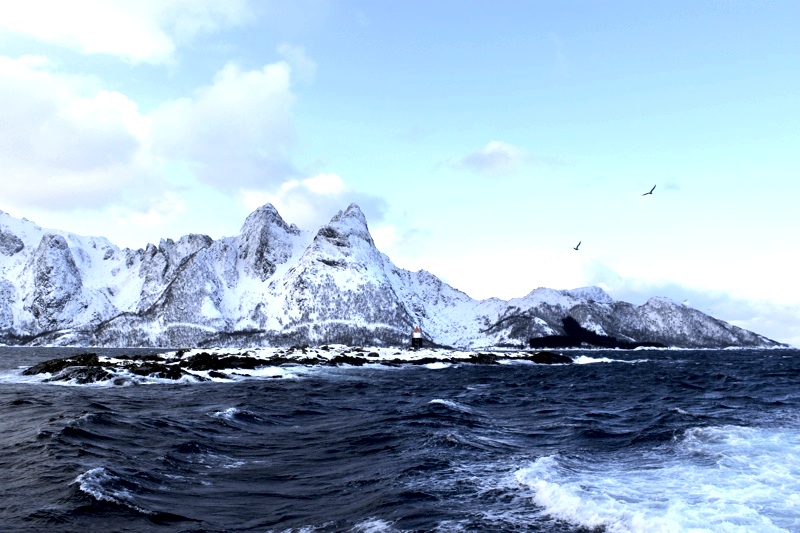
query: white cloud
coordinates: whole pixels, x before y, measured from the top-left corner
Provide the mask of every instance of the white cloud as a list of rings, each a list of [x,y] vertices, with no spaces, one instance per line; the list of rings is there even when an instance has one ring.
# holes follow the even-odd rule
[[[99,80],[86,76],[72,76],[57,72],[45,58],[32,56],[15,59],[0,56],[0,173],[4,186],[1,201],[6,208],[29,207],[69,210],[120,205],[147,212],[166,191],[206,184],[235,197],[239,189],[275,190],[293,174],[289,151],[294,141],[292,106],[295,99],[290,89],[290,68],[284,61],[248,71],[230,63],[218,72],[212,83],[189,96],[164,103],[149,114],[142,114],[135,102],[121,92],[107,91]],[[308,183],[309,190],[331,193],[344,188],[335,178],[318,176]],[[170,177],[169,169],[182,168],[180,184]]]
[[[0,27],[10,32],[30,36],[42,41],[90,54],[110,54],[133,62],[164,63],[172,59],[176,47],[189,41],[199,34],[210,33],[244,22],[251,15],[246,0],[140,0],[133,2],[126,0],[28,0],[24,2],[0,2]]]
[[[457,168],[464,168],[482,174],[493,176],[500,176],[514,173],[530,162],[527,154],[521,149],[510,144],[499,141],[491,141],[483,148],[476,150],[454,163]]]
[[[230,62],[215,77],[212,85],[197,90],[193,96],[165,103],[153,112],[154,143],[162,156],[187,162],[201,181],[225,188],[238,188],[263,189],[277,186],[294,173],[288,152],[295,139],[292,110],[295,98],[290,89],[290,68],[286,62],[277,62],[256,70],[245,71]]]
[[[97,81],[89,77],[69,76],[51,71],[46,60],[39,57],[24,57],[16,60],[0,56],[0,134],[0,172],[3,178],[3,199],[24,205],[69,206],[73,207],[98,205],[114,200],[123,188],[146,184],[153,179],[153,163],[148,153],[149,120],[139,112],[135,103],[121,93],[103,90]]]
[[[313,193],[321,195],[338,195],[345,191],[345,186],[343,180],[336,174],[320,174],[316,176],[302,181],[303,186]]]

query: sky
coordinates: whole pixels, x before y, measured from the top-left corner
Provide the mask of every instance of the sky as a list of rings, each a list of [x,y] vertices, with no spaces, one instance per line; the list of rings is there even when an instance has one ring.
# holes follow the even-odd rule
[[[121,247],[137,248],[193,232],[216,238],[237,235],[248,213],[271,202],[286,221],[313,232],[354,201],[365,213],[376,245],[400,268],[429,271],[475,299],[520,297],[539,287],[570,289],[597,284],[615,298],[640,305],[653,296],[664,296],[773,339],[800,347],[800,285],[797,281],[800,181],[800,3],[793,0],[549,1],[182,0],[30,0],[0,4],[0,210],[46,227],[106,238]]]

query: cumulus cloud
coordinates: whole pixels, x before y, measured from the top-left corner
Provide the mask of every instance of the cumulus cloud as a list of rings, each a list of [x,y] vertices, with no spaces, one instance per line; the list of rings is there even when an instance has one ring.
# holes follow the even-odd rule
[[[98,81],[88,77],[64,75],[53,71],[46,59],[39,57],[23,57],[19,59],[0,57],[0,122],[0,163],[4,185],[3,196],[25,205],[37,204],[52,207],[67,204],[74,206],[91,206],[111,201],[124,188],[153,180],[153,165],[148,152],[149,120],[139,112],[135,102],[118,92],[103,90]]]
[[[519,170],[528,163],[529,159],[525,151],[510,144],[499,141],[491,141],[484,147],[474,151],[459,160],[455,161],[453,165],[457,168],[464,168],[477,173],[492,176],[501,176],[511,174]]]
[[[101,81],[91,77],[61,74],[44,57],[0,58],[0,171],[4,181],[3,202],[54,209],[92,208],[121,202],[145,209],[171,186],[164,177],[166,168],[189,168],[190,178],[234,195],[240,189],[275,190],[295,174],[289,153],[295,139],[292,110],[295,99],[290,87],[291,68],[284,60],[246,71],[231,63],[220,70],[211,84],[186,97],[166,102],[149,113],[142,113],[132,99],[122,93],[106,90]]]
[[[158,64],[170,61],[177,47],[190,41],[197,35],[211,33],[245,22],[251,14],[246,0],[140,0],[133,2],[126,0],[28,0],[24,2],[0,2],[0,27],[10,32],[30,36],[49,43],[70,48],[86,54],[110,54],[130,61]]]
[[[285,59],[250,70],[231,62],[221,68],[210,82],[181,98],[166,101],[144,113],[128,95],[108,89],[102,80],[91,76],[66,74],[44,57],[0,58],[0,174],[4,183],[0,209],[42,215],[67,210],[95,232],[92,216],[109,216],[139,230],[177,224],[176,217],[193,217],[209,194],[219,196],[214,204],[235,210],[272,202],[286,219],[313,230],[352,202],[358,203],[372,224],[381,222],[387,207],[384,199],[351,191],[337,174],[321,174],[299,180],[290,153],[295,142],[292,83],[298,78],[311,81],[317,66],[301,47],[284,44],[277,51]],[[203,32],[213,31],[225,23],[215,20],[227,3],[207,1],[162,3],[144,2],[139,8],[110,1],[98,7],[98,13],[131,14],[130,31],[152,30],[151,34],[103,40],[92,26],[86,35],[73,35],[67,12],[59,23],[68,28],[30,25],[34,12],[24,6],[12,13],[10,6],[0,6],[0,27],[87,52],[112,53],[139,61],[159,62],[174,51],[175,43]],[[140,53],[127,48],[129,39],[142,39]],[[60,13],[61,3],[48,12],[44,3],[35,3],[41,12]],[[69,4],[73,10],[90,9],[90,2]]]
[[[256,190],[243,191],[242,199],[247,208],[253,210],[267,203],[271,203],[286,221],[298,225],[301,229],[313,230],[327,223],[338,211],[346,209],[350,203],[356,203],[362,209],[370,225],[378,224],[384,217],[387,209],[386,201],[379,197],[356,192],[349,189],[339,175],[332,174],[321,174],[301,180],[295,179],[284,182],[276,193]]]
[[[225,188],[259,188],[276,187],[294,173],[288,153],[295,139],[292,110],[295,99],[290,87],[290,66],[283,61],[266,65],[260,69],[246,71],[231,62],[215,75],[212,85],[197,90],[193,96],[168,102],[154,111],[152,117],[155,144],[161,156],[186,161],[201,181]]]

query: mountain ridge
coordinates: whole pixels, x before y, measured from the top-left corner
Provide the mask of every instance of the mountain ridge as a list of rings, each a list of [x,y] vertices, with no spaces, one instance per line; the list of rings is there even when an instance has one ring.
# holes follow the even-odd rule
[[[564,324],[574,320],[584,339],[615,339],[623,345],[659,345],[689,348],[776,347],[786,346],[664,298],[654,297],[641,306],[615,300],[597,286],[566,290],[537,288],[521,298],[475,300],[425,270],[413,272],[399,268],[374,245],[366,217],[356,204],[351,204],[315,232],[305,231],[285,222],[273,205],[267,204],[253,211],[245,220],[238,235],[215,240],[206,235],[188,234],[175,241],[169,238],[137,250],[119,248],[103,237],[85,237],[58,230],[48,230],[0,211],[0,342],[7,344],[176,347],[183,346],[257,347],[308,344],[407,345],[413,325],[421,325],[427,344],[458,348],[526,348],[541,339],[569,336]]]

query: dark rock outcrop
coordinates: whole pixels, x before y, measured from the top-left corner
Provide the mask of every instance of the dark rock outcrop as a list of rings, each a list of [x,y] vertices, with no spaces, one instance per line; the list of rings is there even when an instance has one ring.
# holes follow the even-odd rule
[[[81,276],[69,247],[63,235],[47,234],[42,239],[34,255],[34,286],[33,297],[30,307],[31,312],[41,326],[45,330],[57,327],[59,323],[68,322],[70,317],[77,314],[80,303],[82,284]]]
[[[623,340],[615,337],[600,334],[590,331],[583,327],[571,315],[561,319],[565,335],[552,335],[529,339],[529,347],[534,348],[573,348],[584,347],[607,348],[633,349],[639,347],[664,347],[662,343],[652,342],[635,342]]]
[[[119,355],[111,359],[98,357],[96,353],[88,353],[45,361],[23,371],[23,375],[30,376],[42,374],[51,374],[43,381],[50,382],[74,382],[82,384],[110,380],[115,384],[130,383],[132,375],[159,379],[178,380],[188,377],[193,380],[204,381],[211,379],[230,379],[246,370],[287,365],[318,366],[338,366],[342,365],[359,367],[369,363],[395,367],[407,365],[426,365],[437,363],[483,365],[498,365],[512,360],[528,361],[540,364],[568,364],[572,362],[571,357],[551,352],[519,352],[456,354],[446,351],[439,352],[433,351],[423,357],[408,357],[413,352],[407,352],[405,357],[398,351],[393,358],[381,358],[380,353],[361,348],[338,347],[334,354],[328,346],[316,349],[305,346],[295,346],[285,351],[276,351],[270,355],[257,357],[248,353],[234,354],[219,354],[205,351],[186,356],[184,351],[162,355],[158,354],[130,356]]]
[[[24,244],[22,240],[14,234],[0,228],[0,254],[8,256],[12,256],[24,249]]]
[[[35,365],[23,371],[22,374],[27,376],[48,373],[54,374],[60,372],[65,369],[71,367],[96,367],[100,366],[99,359],[96,353],[85,353],[74,356],[62,358],[51,359]]]
[[[549,365],[556,364],[570,364],[574,361],[568,356],[547,351],[537,351],[535,352],[528,352],[530,355],[521,357],[523,359],[539,364],[545,364]]]

